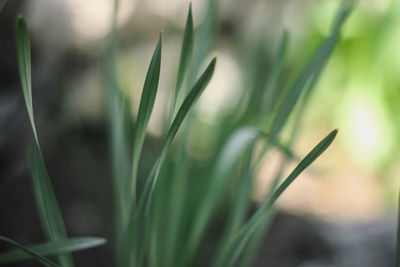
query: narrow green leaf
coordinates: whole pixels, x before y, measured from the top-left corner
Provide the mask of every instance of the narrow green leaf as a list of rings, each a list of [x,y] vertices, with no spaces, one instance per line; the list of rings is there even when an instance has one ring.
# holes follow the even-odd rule
[[[160,222],[159,225],[163,224],[163,233],[165,233],[165,244],[162,250],[162,256],[157,259],[165,262],[164,266],[168,267],[173,266],[176,259],[177,247],[177,243],[181,236],[181,229],[183,220],[182,215],[185,203],[185,195],[187,192],[186,186],[188,181],[186,175],[190,165],[185,148],[185,140],[187,140],[191,120],[190,115],[182,129],[182,138],[176,143],[177,151],[175,158],[175,162],[180,165],[178,168],[174,167],[172,175],[173,178],[168,186],[170,190],[169,194],[166,198],[166,205],[169,215],[166,222]],[[183,38],[177,80],[171,107],[171,121],[184,97],[188,92],[189,86],[182,89],[184,80],[185,80],[187,85],[191,85],[194,78],[195,77],[192,72],[194,67],[193,60],[194,35],[192,9],[192,5],[190,2]],[[159,209],[163,208],[158,205]]]
[[[126,259],[129,263],[131,260],[131,254],[128,253],[133,250],[136,251],[133,255],[137,267],[143,259],[144,247],[144,236],[146,232],[150,208],[153,196],[153,192],[158,178],[159,173],[174,138],[188,112],[192,107],[195,102],[202,93],[208,84],[213,74],[216,63],[216,58],[213,58],[208,66],[193,87],[179,109],[165,138],[158,158],[154,164],[152,169],[149,175],[144,189],[139,202],[138,208],[136,213],[132,213],[128,225],[127,233],[125,236],[127,242],[124,249],[128,255]],[[127,264],[126,266],[131,266],[131,264]]]
[[[294,83],[290,88],[283,100],[276,117],[271,128],[271,133],[273,136],[278,134],[285,124],[293,110],[306,84],[312,80],[312,85],[315,85],[316,81],[322,72],[340,36],[340,31],[342,26],[353,7],[353,5],[345,4],[353,1],[344,0],[338,12],[330,34],[320,45]],[[312,88],[307,89],[311,90]]]
[[[142,151],[143,145],[145,139],[146,131],[155,102],[157,92],[160,73],[162,43],[161,38],[161,32],[159,38],[159,39],[151,60],[146,76],[143,88],[136,122],[133,143],[132,170],[132,176],[130,188],[131,199],[132,203],[131,203],[130,207],[134,207],[136,200],[136,189],[137,175],[140,156]]]
[[[17,56],[19,72],[21,83],[22,88],[26,106],[31,124],[33,130],[35,141],[38,142],[38,140],[34,121],[32,99],[31,74],[30,44],[28,29],[24,19],[22,16],[19,16],[17,21],[16,32],[16,40]]]
[[[41,244],[30,246],[25,248],[35,253],[35,255],[20,247],[14,250],[5,252],[0,254],[0,264],[3,264],[32,259],[37,255],[46,256],[51,256],[70,252],[79,251],[91,248],[105,244],[106,242],[105,238],[89,237],[80,237],[78,238],[73,238],[65,240],[57,241],[53,241]]]
[[[309,153],[296,167],[286,179],[271,195],[245,225],[241,227],[241,228],[228,244],[227,246],[222,249],[221,255],[218,259],[215,266],[220,267],[225,267],[234,266],[235,263],[247,242],[253,233],[263,225],[264,219],[268,214],[272,206],[277,199],[298,176],[312,163],[328,148],[334,139],[337,133],[336,129],[328,135],[316,146]]]
[[[40,216],[44,230],[50,239],[54,241],[59,240],[66,239],[67,237],[63,220],[46,168],[43,157],[41,153],[36,129],[34,121],[32,99],[31,74],[30,48],[28,30],[25,22],[22,16],[18,17],[16,31],[17,54],[19,71],[23,93],[34,136],[34,146],[33,150],[29,155],[29,159],[34,188],[35,196]],[[71,255],[63,255],[58,258],[62,266],[73,266]]]
[[[19,251],[25,255],[29,255],[28,256],[30,259],[34,259],[46,266],[60,267],[59,266],[59,265],[44,257],[37,252],[14,241],[10,239],[3,236],[0,236],[0,241],[1,241],[8,244],[13,246],[19,249]],[[14,262],[18,260],[16,260],[8,259],[11,258],[7,255],[7,251],[6,253],[0,254],[0,264],[4,264]]]
[[[186,74],[189,67],[189,63],[192,57],[193,49],[194,32],[193,25],[192,6],[190,2],[184,33],[181,50],[179,68],[178,66],[178,71],[176,85],[174,93],[174,96],[172,104],[172,116],[175,115],[175,111],[180,102],[180,98],[181,100],[184,92],[181,91],[182,85]]]
[[[231,201],[230,212],[227,225],[225,228],[225,232],[224,237],[222,242],[230,240],[232,234],[238,229],[245,219],[248,206],[250,198],[254,175],[252,171],[253,152],[254,152],[255,143],[254,142],[247,152],[245,157],[245,161],[242,168],[239,178],[236,185],[234,198]]]
[[[120,252],[122,231],[123,227],[126,222],[129,213],[128,206],[131,202],[129,193],[131,176],[132,136],[131,132],[132,121],[130,111],[130,105],[129,100],[125,95],[119,85],[116,72],[116,64],[115,53],[117,45],[116,30],[116,24],[118,9],[118,0],[115,0],[114,3],[111,21],[111,30],[108,37],[108,44],[106,53],[104,59],[105,79],[107,99],[108,123],[108,129],[109,147],[112,170],[113,193],[114,201],[114,220],[115,244],[114,248],[117,261],[118,261]],[[116,266],[120,266],[118,262]]]
[[[42,221],[44,225],[48,235],[51,240],[58,240],[66,237],[65,227],[63,222],[61,213],[52,187],[47,172],[44,161],[39,148],[35,142],[34,146],[33,151],[29,153],[29,160],[34,187],[35,194]]]
[[[272,68],[268,78],[268,81],[264,92],[262,96],[262,103],[260,109],[260,119],[262,124],[264,124],[266,116],[272,111],[273,105],[276,102],[278,90],[278,84],[282,70],[283,63],[287,52],[288,43],[289,35],[287,31],[285,31],[280,42],[279,47],[278,53],[276,55],[272,64]]]

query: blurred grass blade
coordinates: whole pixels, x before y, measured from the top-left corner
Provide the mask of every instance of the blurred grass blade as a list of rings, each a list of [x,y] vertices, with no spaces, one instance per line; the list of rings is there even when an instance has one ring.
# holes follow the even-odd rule
[[[227,244],[222,250],[219,258],[218,258],[215,266],[220,267],[229,267],[234,265],[247,242],[253,233],[263,225],[264,219],[269,213],[270,209],[276,200],[299,175],[312,163],[328,148],[333,141],[338,131],[334,130],[329,134],[316,146],[308,154],[296,167],[286,179],[273,193],[264,203],[250,219]]]
[[[353,7],[354,6],[345,4],[352,1],[344,0],[339,9],[330,34],[320,45],[314,54],[289,90],[284,98],[271,128],[271,135],[275,136],[278,134],[285,124],[293,110],[306,84],[312,79],[317,80],[323,69],[336,44],[339,39],[341,28]],[[313,86],[316,82],[312,82]],[[310,91],[313,88],[309,88]]]
[[[47,172],[43,157],[41,153],[35,125],[34,121],[32,99],[31,76],[30,48],[28,30],[25,22],[22,16],[19,16],[17,23],[16,33],[17,45],[17,54],[19,71],[23,93],[35,140],[34,145],[33,152],[29,154],[30,165],[34,188],[35,196],[38,207],[39,213],[42,223],[44,229],[49,238],[54,241],[68,238],[67,237],[65,227],[59,207]],[[58,258],[62,266],[73,266],[71,255],[63,255]]]
[[[244,221],[248,210],[248,206],[250,198],[252,187],[254,175],[252,171],[252,165],[255,143],[253,142],[246,154],[244,163],[238,180],[235,188],[234,197],[231,201],[230,212],[229,216],[227,220],[227,226],[225,227],[225,231],[223,239],[222,244],[231,239],[232,234],[237,231]]]
[[[108,45],[105,57],[105,77],[107,100],[107,107],[108,115],[107,119],[110,157],[112,169],[112,174],[113,188],[115,224],[116,245],[115,247],[116,255],[120,251],[121,231],[126,220],[128,211],[128,205],[130,201],[128,194],[131,176],[131,158],[132,154],[131,147],[131,132],[132,120],[131,120],[129,99],[125,95],[119,85],[116,72],[115,60],[116,42],[116,20],[118,8],[118,0],[115,0],[112,12],[111,26],[111,30],[108,37]]]
[[[172,105],[171,114],[173,117],[178,106],[183,96],[183,92],[181,90],[184,79],[188,69],[189,69],[189,63],[192,57],[193,51],[194,34],[193,23],[192,9],[192,5],[190,2],[184,33],[180,57],[180,61],[178,69],[178,73],[177,78]]]
[[[37,252],[14,241],[3,236],[0,236],[0,241],[1,241],[8,244],[13,246],[19,249],[18,252],[19,252],[23,255],[27,255],[29,260],[30,259],[34,259],[46,266],[59,267],[59,265],[48,259],[44,257]],[[7,253],[0,254],[0,264],[6,264],[17,261],[21,260],[19,259],[14,259],[11,254],[11,258],[8,253],[12,254],[10,253],[12,252],[5,252]]]
[[[302,119],[305,113],[305,109],[308,103],[309,98],[310,94],[310,90],[306,89],[306,94],[301,98],[300,105],[296,113],[296,115],[291,131],[290,137],[287,145],[281,148],[289,152],[285,152],[285,159],[282,163],[273,180],[269,191],[266,196],[266,200],[270,196],[279,185],[280,182],[287,163],[295,157],[296,161],[298,157],[293,155],[291,149],[299,131],[301,119]],[[262,224],[249,239],[248,243],[246,245],[245,250],[238,266],[241,267],[251,266],[251,262],[253,261],[259,247],[265,235],[269,230],[275,215],[275,208],[271,207],[269,214],[263,218]],[[264,156],[268,149],[268,148],[260,155],[259,161],[256,165],[254,172],[257,172],[259,166],[261,166],[262,160]],[[312,88],[313,84],[311,84],[308,86]],[[315,81],[314,79],[311,83]]]
[[[130,262],[131,258],[130,251],[134,250],[133,256],[135,260],[134,266],[140,266],[143,259],[145,247],[144,243],[144,239],[147,229],[146,227],[148,223],[149,211],[153,197],[153,193],[159,173],[174,138],[188,112],[192,107],[195,102],[202,93],[208,84],[213,74],[216,63],[216,58],[213,58],[208,66],[193,87],[179,109],[163,143],[159,156],[154,165],[148,178],[147,179],[145,187],[139,201],[137,212],[131,215],[128,225],[127,233],[125,237],[127,243],[124,249],[128,255],[125,255],[126,266],[131,266]]]
[[[289,35],[287,31],[285,31],[280,42],[278,52],[275,57],[272,64],[272,68],[268,78],[267,84],[262,96],[262,103],[260,109],[260,119],[262,126],[265,122],[267,115],[271,112],[273,107],[273,103],[276,103],[277,96],[278,90],[278,84],[282,70],[283,63],[287,52],[288,43]]]
[[[213,214],[217,206],[216,204],[220,199],[231,178],[236,167],[246,150],[254,143],[261,133],[256,128],[250,127],[242,127],[234,132],[224,145],[215,165],[215,168],[210,181],[205,191],[206,193],[200,202],[199,207],[188,237],[186,248],[187,252],[183,253],[184,261],[183,265],[187,265],[186,261],[192,258],[199,245],[202,236],[205,230],[207,223]]]
[[[130,207],[134,207],[136,200],[136,188],[137,176],[139,161],[142,150],[145,137],[146,133],[147,126],[152,112],[156,97],[158,87],[160,72],[162,43],[161,38],[161,32],[159,38],[159,39],[151,60],[146,76],[142,92],[138,113],[135,128],[133,143],[132,168],[132,175],[130,189],[130,194],[133,196],[130,198],[132,202]]]
[[[50,256],[68,252],[80,251],[105,244],[106,240],[104,238],[90,237],[82,237],[78,238],[73,238],[65,240],[59,241],[53,241],[45,243],[22,248],[19,245],[17,249],[5,252],[0,254],[0,264],[3,264],[32,259],[37,257],[34,255]],[[25,250],[27,249],[35,253],[33,254]]]
[[[196,48],[194,52],[194,66],[191,73],[191,81],[194,81],[194,79],[198,74],[205,61],[208,57],[211,51],[215,44],[215,37],[216,29],[218,29],[217,17],[218,9],[218,0],[208,0],[206,4],[207,6],[205,14],[199,27],[197,41],[195,45]]]
[[[7,0],[0,0],[0,10],[1,12],[7,2]]]

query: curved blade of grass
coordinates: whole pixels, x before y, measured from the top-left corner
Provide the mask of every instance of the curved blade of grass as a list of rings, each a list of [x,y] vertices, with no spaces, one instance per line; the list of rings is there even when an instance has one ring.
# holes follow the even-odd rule
[[[31,76],[30,46],[28,30],[25,22],[22,16],[18,17],[16,30],[17,54],[19,71],[23,93],[35,140],[34,145],[33,152],[29,154],[30,165],[34,188],[35,196],[38,207],[39,213],[42,223],[44,229],[49,238],[54,241],[68,238],[67,237],[64,222],[47,172],[43,157],[40,150],[39,142],[35,125],[33,113],[32,97]],[[73,266],[71,255],[62,255],[58,258],[62,266]]]
[[[273,136],[278,134],[285,124],[288,118],[295,106],[301,93],[309,80],[312,79],[316,80],[321,73],[336,44],[339,40],[341,28],[353,8],[352,0],[344,0],[339,9],[330,34],[320,45],[316,51],[285,96],[274,121],[271,128],[271,133]]]
[[[35,255],[44,256],[50,256],[70,252],[78,251],[91,248],[105,244],[106,242],[105,238],[89,237],[81,237],[77,238],[73,238],[65,240],[57,241],[53,241],[41,244],[33,245],[28,247],[24,247],[24,249],[19,246],[14,250],[5,252],[0,254],[0,264],[3,264],[32,259],[36,257]],[[34,253],[34,254],[28,252],[26,249]]]
[[[190,3],[187,17],[185,27],[180,56],[180,62],[179,64],[177,78],[172,105],[172,116],[175,115],[175,112],[182,98],[184,92],[181,91],[182,85],[186,74],[189,67],[189,63],[192,57],[193,51],[194,30],[193,25],[192,4]]]
[[[131,256],[130,251],[134,250],[133,256],[135,260],[134,266],[139,266],[143,258],[143,253],[145,249],[144,238],[146,233],[149,214],[149,210],[151,205],[153,192],[156,184],[160,169],[164,162],[167,154],[174,138],[179,128],[187,114],[195,102],[202,93],[208,84],[213,74],[216,63],[216,59],[214,57],[198,80],[195,84],[182,104],[165,138],[158,158],[154,164],[147,181],[139,202],[137,212],[132,214],[129,221],[126,237],[126,245],[124,249],[126,252],[125,258],[126,266],[133,266],[129,263],[131,260]]]
[[[286,179],[271,195],[250,219],[237,233],[228,244],[227,246],[223,248],[221,253],[215,265],[217,267],[225,267],[234,266],[235,263],[247,242],[253,233],[263,225],[264,219],[268,214],[272,206],[277,199],[298,176],[312,163],[328,148],[333,141],[338,131],[334,130],[329,134],[309,152],[305,158],[301,161]]]
[[[48,259],[39,254],[39,253],[12,240],[3,236],[0,236],[0,241],[1,241],[8,244],[13,246],[19,249],[18,252],[20,252],[24,255],[27,255],[29,259],[34,259],[46,266],[59,267],[59,265]],[[6,254],[10,252],[7,252],[0,255],[0,264],[4,264],[14,262],[18,260],[9,260],[9,256]]]
[[[290,153],[285,153],[286,158],[282,163],[271,185],[271,187],[266,197],[266,199],[270,196],[279,185],[286,165],[287,165],[288,161],[292,159],[292,154],[290,150],[296,138],[299,131],[300,123],[305,113],[305,109],[308,103],[309,98],[311,90],[307,90],[313,86],[315,79],[310,82],[311,84],[306,88],[306,92],[302,98],[299,104],[300,104],[299,109],[296,114],[295,121],[292,128],[288,144],[282,148]],[[255,232],[250,238],[242,254],[243,255],[238,266],[242,267],[251,266],[251,263],[265,235],[269,230],[275,215],[275,208],[271,206],[271,209],[267,215],[263,219],[262,225]],[[260,157],[259,161],[253,171],[256,173],[258,168],[261,164],[261,160],[268,149],[268,146],[263,152]]]
[[[29,117],[32,127],[35,140],[38,144],[38,141],[34,119],[33,112],[32,98],[31,77],[31,71],[30,48],[30,43],[28,31],[27,26],[23,17],[19,16],[17,21],[16,34],[17,62],[18,61],[19,74],[25,102]]]
[[[133,144],[132,167],[132,177],[130,183],[130,194],[132,195],[131,199],[132,203],[131,203],[130,207],[134,207],[136,200],[136,188],[137,176],[139,161],[142,150],[148,124],[154,105],[157,92],[160,73],[162,43],[161,38],[161,32],[159,38],[159,39],[151,60],[146,76],[143,88],[138,112],[135,129]]]

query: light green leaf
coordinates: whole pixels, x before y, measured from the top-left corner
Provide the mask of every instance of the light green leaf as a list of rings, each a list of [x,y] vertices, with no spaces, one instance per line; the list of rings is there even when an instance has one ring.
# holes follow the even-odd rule
[[[343,24],[354,6],[347,3],[354,1],[348,1],[344,0],[338,12],[330,34],[320,45],[309,61],[288,91],[282,102],[271,128],[271,135],[276,136],[286,123],[300,96],[309,81],[313,85],[315,85],[316,81],[320,75],[340,37],[340,31]],[[309,87],[308,90],[313,89]]]
[[[273,103],[275,103],[277,99],[278,91],[279,86],[278,85],[283,65],[287,50],[288,44],[289,34],[285,31],[283,34],[282,39],[279,45],[278,53],[276,55],[272,64],[272,68],[270,72],[265,90],[262,96],[262,103],[260,109],[260,116],[261,126],[265,123],[267,116],[271,112],[273,107]]]
[[[226,142],[216,162],[214,172],[206,190],[207,194],[202,199],[195,218],[194,218],[192,227],[189,233],[188,240],[185,248],[187,251],[183,255],[183,260],[186,265],[186,261],[191,258],[197,249],[208,222],[214,212],[218,202],[232,177],[234,170],[245,152],[255,141],[262,133],[255,128],[251,127],[243,127],[236,130]]]

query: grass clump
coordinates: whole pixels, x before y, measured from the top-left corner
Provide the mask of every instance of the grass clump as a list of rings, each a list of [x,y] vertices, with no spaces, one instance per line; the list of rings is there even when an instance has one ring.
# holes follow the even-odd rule
[[[129,101],[120,90],[115,71],[115,23],[118,4],[116,0],[112,26],[106,58],[108,119],[110,151],[115,207],[115,238],[112,242],[117,260],[116,265],[121,267],[160,266],[202,266],[197,260],[207,240],[208,225],[213,222],[216,211],[224,207],[229,215],[224,222],[225,227],[209,263],[217,267],[240,265],[249,266],[268,223],[273,214],[273,204],[292,182],[330,146],[338,131],[334,129],[307,154],[281,184],[282,172],[277,173],[272,189],[256,212],[247,219],[253,178],[258,170],[261,160],[270,149],[275,147],[282,150],[288,160],[298,160],[291,150],[291,142],[283,145],[279,137],[290,116],[295,115],[296,123],[292,130],[291,141],[295,138],[302,115],[308,99],[323,69],[339,38],[342,25],[353,7],[350,1],[343,1],[329,35],[324,39],[291,86],[285,92],[279,87],[289,40],[289,33],[284,33],[269,76],[264,87],[259,108],[254,110],[251,99],[243,104],[246,112],[238,113],[239,107],[225,115],[224,124],[216,129],[217,142],[215,151],[201,168],[186,152],[190,126],[198,123],[196,116],[190,116],[196,102],[212,78],[217,61],[214,57],[205,65],[204,60],[209,57],[213,38],[216,14],[216,2],[210,0],[205,22],[200,26],[199,39],[195,42],[192,10],[189,6],[180,55],[178,73],[169,111],[169,123],[160,149],[151,169],[146,178],[139,177],[139,163],[141,158],[148,125],[156,99],[162,60],[162,33],[160,35],[150,62],[144,83],[137,117],[133,119],[129,112]],[[17,23],[17,47],[18,63],[23,94],[33,132],[34,142],[29,158],[36,200],[43,228],[49,242],[27,248],[2,236],[0,240],[18,248],[0,255],[0,263],[7,263],[34,258],[46,266],[74,266],[70,252],[104,244],[105,239],[92,237],[68,238],[63,220],[41,152],[33,114],[29,39],[27,27],[23,18],[19,17]],[[256,153],[255,146],[260,139],[265,143],[261,153]],[[132,136],[129,130],[130,124],[134,120],[135,127]],[[257,88],[250,87],[246,94],[253,95]],[[183,133],[174,141],[180,127]],[[297,114],[293,114],[296,106],[301,110]],[[47,256],[57,256],[53,262]]]

